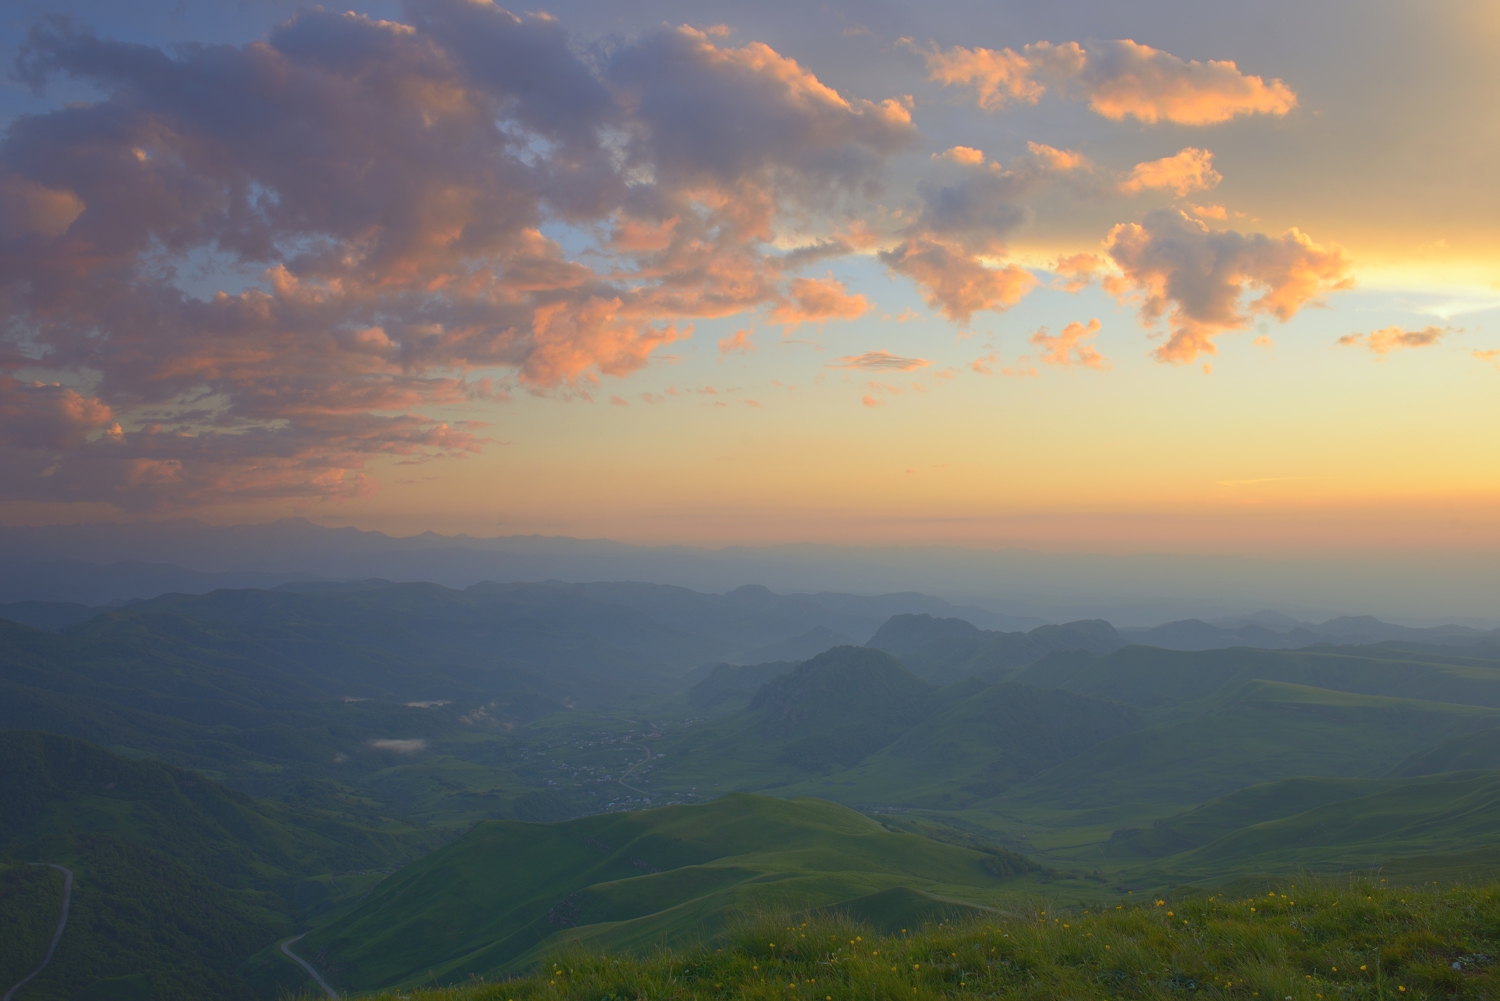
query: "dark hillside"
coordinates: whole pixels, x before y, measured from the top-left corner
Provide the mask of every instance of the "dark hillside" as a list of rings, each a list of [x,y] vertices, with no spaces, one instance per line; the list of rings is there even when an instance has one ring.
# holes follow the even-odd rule
[[[1110,624],[1101,620],[1083,620],[1062,625],[1044,625],[1027,632],[1006,633],[981,630],[964,620],[935,618],[928,615],[898,615],[887,621],[869,642],[870,646],[893,653],[917,675],[942,685],[976,675],[999,681],[1009,671],[1032,664],[1050,652],[1081,651],[1100,655],[1117,649],[1125,644]]]
[[[792,662],[783,661],[748,665],[719,664],[714,666],[708,675],[688,690],[687,699],[695,710],[710,711],[729,703],[738,703],[735,708],[743,707],[760,688],[774,678],[792,671],[797,665]]]

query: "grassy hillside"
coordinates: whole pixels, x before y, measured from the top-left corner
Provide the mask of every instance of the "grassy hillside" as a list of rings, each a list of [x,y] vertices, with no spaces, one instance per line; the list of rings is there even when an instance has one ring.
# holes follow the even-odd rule
[[[1191,850],[1162,859],[1134,876],[1149,881],[1155,873],[1170,873],[1173,878],[1225,881],[1237,874],[1250,875],[1260,872],[1329,871],[1376,867],[1396,862],[1405,870],[1467,868],[1474,873],[1494,872],[1496,832],[1500,830],[1500,771],[1372,782],[1366,795],[1323,804],[1290,815],[1240,827]]]
[[[1447,736],[1500,725],[1500,711],[1491,708],[1378,697],[1263,681],[1228,686],[1193,705],[1176,709],[1160,725],[1103,741],[1017,787],[1006,800],[1011,805],[1119,819],[1148,814],[1153,805],[1189,807],[1254,784],[1298,775],[1361,776],[1395,765],[1415,751]]]
[[[784,791],[789,794],[812,795],[862,805],[900,804],[928,808],[961,808],[977,800],[996,796],[1006,788],[1073,757],[1094,744],[1140,727],[1142,714],[1130,707],[1068,692],[1008,683],[980,686],[978,691],[923,719],[889,745],[862,760],[855,768],[803,782]]]
[[[664,749],[664,759],[656,772],[661,785],[679,789],[697,786],[705,791],[756,790],[776,787],[833,769],[849,767],[898,737],[933,709],[934,688],[913,675],[893,657],[875,649],[845,646],[830,650],[765,683],[744,709],[705,724]]]
[[[1130,898],[1088,910],[1035,906],[978,919],[879,935],[870,925],[844,920],[764,920],[701,948],[639,956],[562,951],[527,978],[494,984],[477,982],[446,990],[406,990],[373,996],[382,1001],[595,1001],[600,998],[751,999],[806,1001],[871,998],[880,1001],[1002,997],[1031,1001],[1104,998],[1166,999],[1196,996],[1297,1001],[1460,998],[1486,1001],[1500,993],[1500,889],[1493,885],[1400,887],[1377,881],[1320,882],[1303,879],[1260,888],[1254,895]]]
[[[40,961],[60,910],[61,886],[55,870],[22,865],[29,861],[57,862],[73,868],[76,878],[72,912],[56,958],[23,996],[29,999],[104,996],[252,998],[259,992],[241,975],[240,966],[267,943],[292,932],[296,921],[333,903],[344,887],[323,887],[330,873],[395,867],[436,842],[430,833],[407,831],[404,836],[358,827],[287,804],[263,804],[225,789],[200,775],[156,762],[128,760],[84,741],[38,732],[0,730],[0,858],[15,863],[0,870],[0,923],[6,942],[0,973]],[[268,990],[301,984],[283,969],[272,969]]]
[[[482,823],[466,836],[384,881],[359,907],[309,935],[304,944],[336,986],[363,989],[435,977],[442,983],[522,968],[559,943],[577,942],[591,949],[642,949],[723,931],[735,917],[767,910],[802,910],[848,906],[872,915],[916,916],[944,909],[952,914],[1038,891],[1033,874],[1012,875],[992,854],[887,830],[869,818],[825,801],[775,799],[739,793],[706,805],[597,816],[548,826],[506,822]],[[1061,882],[1047,887],[1054,897],[1089,899],[1103,892],[1097,883]]]
[[[1284,651],[1237,649],[1185,652],[1133,646],[1099,657],[1064,654],[1046,657],[1011,678],[1043,687],[1056,687],[1144,707],[1157,707],[1201,697],[1230,684],[1253,680],[1280,681],[1339,691],[1460,704],[1500,707],[1500,661],[1479,651],[1456,651],[1440,648],[1415,649],[1390,646]]]

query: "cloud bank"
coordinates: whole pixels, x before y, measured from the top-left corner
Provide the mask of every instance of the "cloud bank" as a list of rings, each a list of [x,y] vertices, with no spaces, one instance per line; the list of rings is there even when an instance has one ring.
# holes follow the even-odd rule
[[[16,73],[37,91],[64,77],[96,89],[100,99],[16,120],[0,148],[0,394],[8,494],[39,499],[102,500],[134,510],[232,497],[354,496],[374,488],[363,467],[377,455],[413,462],[462,457],[485,444],[485,428],[434,414],[519,389],[590,394],[601,376],[628,374],[692,332],[692,321],[766,307],[784,325],[857,317],[869,305],[834,282],[795,277],[769,243],[778,214],[858,195],[916,135],[905,104],[846,98],[764,44],[731,47],[694,28],[661,29],[586,62],[555,19],[462,0],[417,0],[403,24],[311,9],[248,46],[191,45],[172,51],[104,39],[61,17],[39,22],[21,48]],[[557,228],[604,234],[591,257],[564,252]]]

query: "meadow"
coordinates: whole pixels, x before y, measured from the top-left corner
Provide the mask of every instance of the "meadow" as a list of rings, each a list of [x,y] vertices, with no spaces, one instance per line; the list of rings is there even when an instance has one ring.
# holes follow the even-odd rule
[[[923,1001],[942,998],[1077,999],[1101,998],[1174,999],[1189,997],[1278,1001],[1492,999],[1500,989],[1500,887],[1492,883],[1402,885],[1377,877],[1330,880],[1302,877],[1229,893],[1183,892],[1160,896],[1128,896],[1089,907],[1058,908],[1025,902],[986,915],[881,933],[872,924],[837,915],[762,917],[697,946],[633,956],[575,949],[555,951],[533,974],[496,982],[475,980],[448,988],[389,991],[365,995],[373,1001],[626,1001],[752,999],[759,1001]]]

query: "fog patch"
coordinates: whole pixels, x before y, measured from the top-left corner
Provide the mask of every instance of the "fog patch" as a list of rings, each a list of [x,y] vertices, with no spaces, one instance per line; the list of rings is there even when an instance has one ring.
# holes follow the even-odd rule
[[[369,746],[376,749],[389,751],[401,754],[414,754],[426,749],[427,743],[424,739],[382,739],[378,738],[369,740]]]

